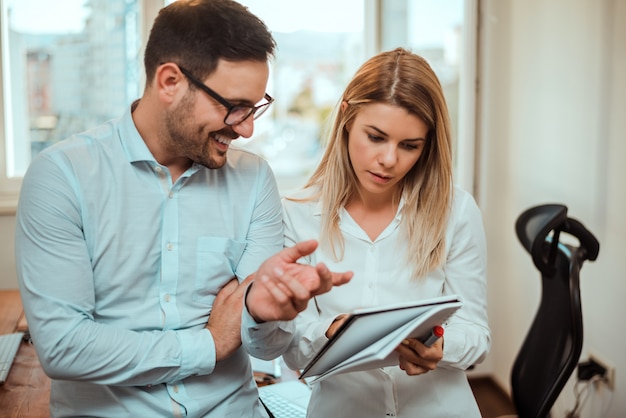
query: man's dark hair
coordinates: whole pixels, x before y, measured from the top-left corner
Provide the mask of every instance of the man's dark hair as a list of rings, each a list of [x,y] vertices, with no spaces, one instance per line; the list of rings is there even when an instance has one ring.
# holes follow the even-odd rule
[[[202,80],[215,70],[219,59],[234,61],[250,60],[265,62],[274,54],[275,42],[265,23],[239,3],[231,0],[179,0],[160,10],[155,20],[145,50],[144,61],[147,83],[152,80],[159,65],[168,62],[174,62],[184,67]]]

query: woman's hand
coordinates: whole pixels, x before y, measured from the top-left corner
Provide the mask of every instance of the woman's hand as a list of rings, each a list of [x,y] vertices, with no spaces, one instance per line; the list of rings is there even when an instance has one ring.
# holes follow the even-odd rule
[[[396,349],[399,354],[399,367],[409,375],[417,375],[424,374],[436,368],[439,362],[443,357],[443,337],[441,337],[429,348],[417,339],[413,338],[404,340]]]
[[[332,337],[348,318],[350,316],[347,314],[339,314],[333,321],[325,333],[326,337],[330,339]]]

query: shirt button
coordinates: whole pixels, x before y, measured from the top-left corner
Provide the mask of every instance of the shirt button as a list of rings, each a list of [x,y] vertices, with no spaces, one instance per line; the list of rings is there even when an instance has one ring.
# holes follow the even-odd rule
[[[156,168],[155,166],[155,170],[157,173],[161,173],[162,172],[162,168],[158,166]]]
[[[164,297],[164,299],[166,302],[170,302],[171,298],[172,297],[168,294],[167,293]]]
[[[179,389],[177,385],[174,385],[173,387],[173,391],[176,393],[180,392],[179,391]]]
[[[170,191],[168,195],[168,196],[171,200],[174,196],[174,192],[172,191]]]
[[[168,251],[172,251],[174,247],[175,246],[171,243],[168,243],[166,247]]]
[[[147,387],[150,388],[152,387],[152,384],[148,384]]]

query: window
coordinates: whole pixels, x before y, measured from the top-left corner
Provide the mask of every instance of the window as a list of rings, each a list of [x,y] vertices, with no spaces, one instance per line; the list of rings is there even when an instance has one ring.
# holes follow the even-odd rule
[[[329,116],[348,82],[358,67],[365,59],[365,13],[363,0],[318,0],[314,2],[287,0],[240,0],[254,13],[261,18],[272,32],[278,46],[272,65],[268,91],[276,100],[271,109],[271,117],[264,116],[255,123],[255,134],[251,139],[237,142],[263,156],[270,164],[276,176],[282,194],[302,184],[317,164],[323,147],[321,140]]]
[[[442,0],[434,3],[427,0],[319,0],[314,2],[302,0],[239,0],[267,23],[279,45],[272,65],[268,92],[277,99],[270,111],[255,123],[255,136],[237,143],[255,151],[268,160],[276,174],[280,189],[285,192],[301,184],[316,164],[322,152],[321,138],[329,115],[348,81],[361,63],[378,51],[404,45],[427,58],[441,79],[449,105],[457,140],[457,175],[471,191],[473,151],[473,90],[475,46],[475,0]],[[154,17],[163,4],[162,0],[0,0],[0,128],[0,205],[0,214],[14,212],[21,178],[33,157],[44,148],[70,135],[120,115],[131,102],[141,94],[143,79],[141,47]]]
[[[0,211],[7,212],[14,208],[21,178],[35,155],[43,149],[68,136],[120,115],[140,91],[140,73],[141,17],[148,5],[158,3],[154,11],[163,6],[162,0],[57,0],[53,2],[42,0],[2,0],[0,4],[0,40],[2,47],[0,74],[2,78],[0,85],[0,119],[4,128],[0,135]],[[153,17],[144,16],[151,22]]]

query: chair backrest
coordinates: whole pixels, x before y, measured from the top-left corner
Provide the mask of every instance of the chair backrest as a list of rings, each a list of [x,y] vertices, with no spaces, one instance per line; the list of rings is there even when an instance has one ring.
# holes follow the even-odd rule
[[[583,342],[583,328],[579,281],[579,272],[584,260],[596,260],[599,250],[599,242],[580,222],[567,217],[567,207],[559,204],[548,204],[530,208],[520,215],[516,223],[516,233],[523,246],[530,254],[535,265],[541,274],[542,285],[541,300],[534,319],[515,360],[511,374],[512,397],[519,418],[547,418],[553,405],[579,361]],[[563,231],[578,239],[580,246],[559,242]]]

